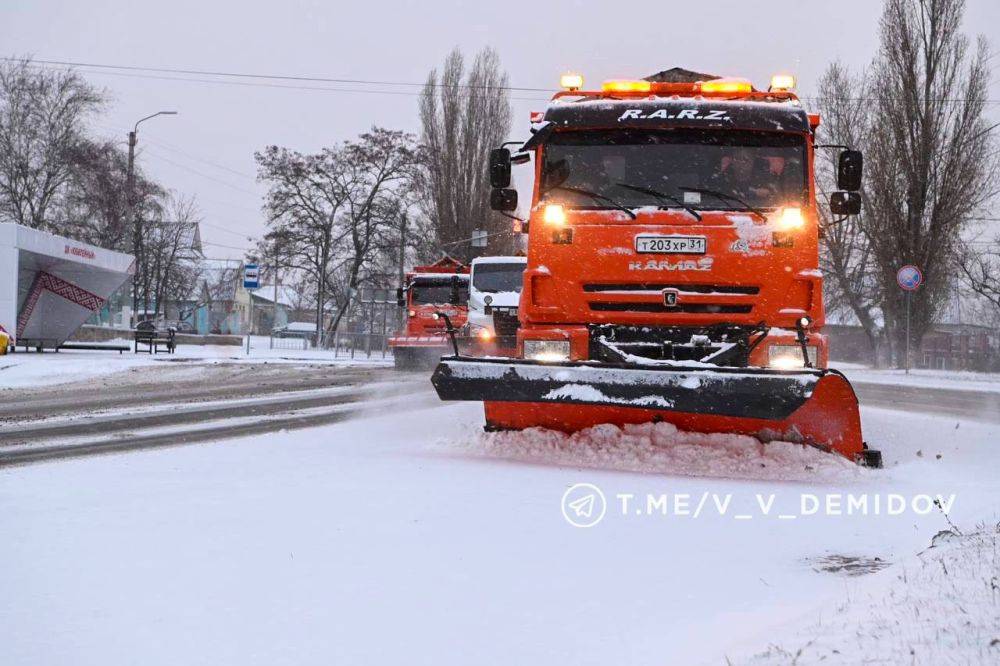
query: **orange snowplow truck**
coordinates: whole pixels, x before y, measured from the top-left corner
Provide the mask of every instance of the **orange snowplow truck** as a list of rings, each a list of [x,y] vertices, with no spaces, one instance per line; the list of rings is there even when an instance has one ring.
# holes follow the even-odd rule
[[[442,400],[484,400],[487,429],[520,429],[537,426],[570,432],[595,425],[667,421],[686,431],[748,434],[765,441],[793,441],[841,454],[864,465],[880,466],[882,456],[863,442],[856,394],[842,373],[829,369],[818,248],[819,219],[814,169],[814,140],[820,117],[806,112],[793,92],[792,77],[776,76],[767,91],[756,91],[748,81],[692,74],[691,81],[618,80],[606,82],[600,90],[583,91],[581,77],[568,75],[543,114],[533,115],[532,137],[514,153],[499,148],[490,154],[491,204],[498,211],[516,211],[518,191],[510,188],[512,164],[533,163],[534,181],[529,217],[518,225],[528,236],[528,259],[520,301],[517,358],[443,357],[432,380]],[[838,189],[826,203],[835,217],[859,213],[862,154],[842,146],[824,147],[838,149]]]
[[[407,368],[432,367],[451,347],[452,343],[449,337],[448,321],[454,329],[462,328],[467,322],[469,285],[469,267],[450,257],[445,256],[433,264],[414,267],[412,271],[406,274],[404,283],[397,291],[397,304],[404,309],[404,330],[387,341],[393,352],[395,368]]]

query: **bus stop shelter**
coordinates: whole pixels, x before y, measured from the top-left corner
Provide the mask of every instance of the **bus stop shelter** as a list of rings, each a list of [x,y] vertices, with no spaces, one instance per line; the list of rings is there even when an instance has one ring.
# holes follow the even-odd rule
[[[20,225],[4,222],[0,227],[0,323],[18,346],[26,346],[41,349],[57,349],[90,317],[101,309],[109,297],[125,283],[135,271],[134,257]]]

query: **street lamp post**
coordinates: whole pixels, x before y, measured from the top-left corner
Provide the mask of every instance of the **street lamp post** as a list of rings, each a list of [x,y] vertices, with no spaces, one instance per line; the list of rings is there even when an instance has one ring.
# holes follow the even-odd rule
[[[132,248],[136,263],[136,271],[133,275],[132,324],[134,328],[136,322],[136,314],[138,302],[139,282],[138,264],[141,254],[141,221],[135,210],[135,192],[134,157],[138,127],[142,122],[161,115],[177,115],[177,111],[159,111],[137,121],[128,136],[128,152],[126,190],[127,208],[131,223],[133,238]]]

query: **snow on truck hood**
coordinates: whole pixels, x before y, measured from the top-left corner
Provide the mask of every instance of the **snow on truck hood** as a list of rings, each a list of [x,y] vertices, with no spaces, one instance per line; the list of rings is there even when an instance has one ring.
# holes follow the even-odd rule
[[[527,259],[523,256],[493,256],[489,257],[482,257],[472,260],[472,266],[476,266],[494,264],[503,264],[518,263],[527,264]]]
[[[506,292],[481,292],[477,291],[476,294],[484,300],[487,296],[491,298],[490,306],[494,307],[517,307],[519,303],[520,293],[512,291]]]

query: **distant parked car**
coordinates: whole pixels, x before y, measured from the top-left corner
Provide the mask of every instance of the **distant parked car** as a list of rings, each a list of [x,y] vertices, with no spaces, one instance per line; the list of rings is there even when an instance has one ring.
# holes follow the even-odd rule
[[[4,355],[8,352],[10,345],[10,337],[2,325],[0,325],[0,355]]]
[[[294,322],[283,326],[278,327],[272,330],[272,336],[279,338],[296,338],[311,339],[315,337],[317,330],[315,323],[301,322]]]
[[[157,323],[157,329],[166,330],[172,327],[177,333],[190,334],[194,334],[198,332],[193,325],[189,321],[173,320],[163,320]]]

